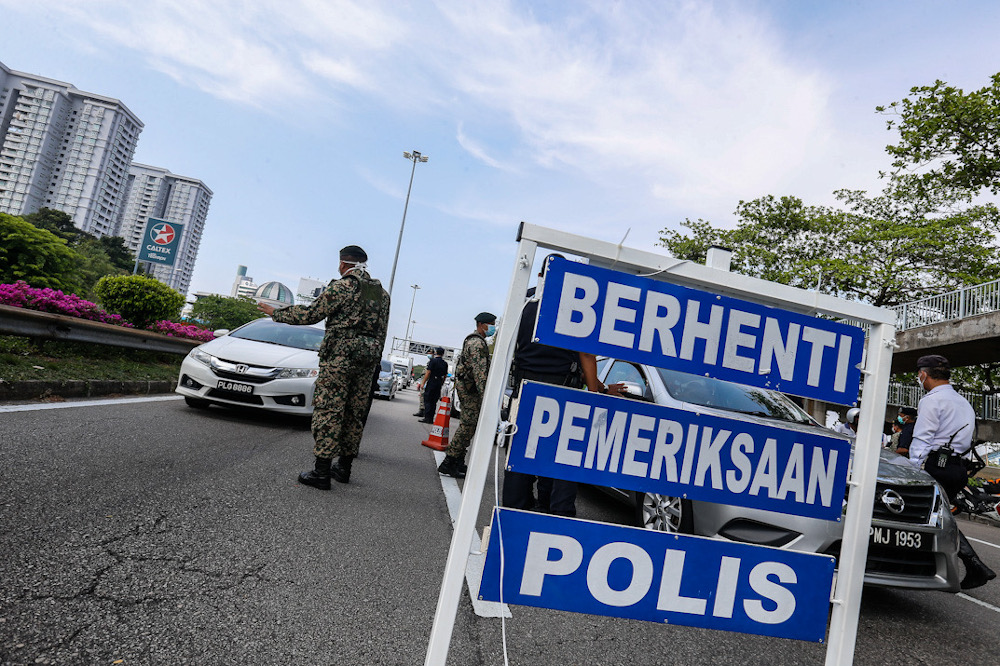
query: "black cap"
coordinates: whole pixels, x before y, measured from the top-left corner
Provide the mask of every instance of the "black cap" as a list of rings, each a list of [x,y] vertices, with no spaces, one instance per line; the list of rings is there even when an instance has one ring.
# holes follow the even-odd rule
[[[443,355],[444,353],[444,348],[442,347],[436,347],[434,351],[436,355]]]
[[[496,316],[488,312],[482,312],[475,316],[475,321],[478,323],[482,323],[495,324],[496,320]]]
[[[365,251],[360,246],[354,245],[349,245],[340,250],[340,254],[339,256],[341,260],[352,258],[363,262],[367,261],[368,257]]]
[[[927,355],[919,358],[916,365],[918,369],[925,368],[937,368],[950,369],[950,363],[947,358],[940,355]]]
[[[913,417],[917,417],[918,413],[917,409],[912,407],[901,407],[898,412],[903,415]]]

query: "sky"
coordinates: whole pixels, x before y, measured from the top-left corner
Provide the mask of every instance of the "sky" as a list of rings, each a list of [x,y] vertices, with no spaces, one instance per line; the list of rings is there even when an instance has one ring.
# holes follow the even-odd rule
[[[233,0],[0,0],[0,61],[10,68],[70,83],[80,90],[118,98],[145,123],[133,160],[202,180],[214,193],[190,290],[229,294],[239,264],[260,284],[276,279],[295,290],[301,277],[333,279],[340,247],[355,243],[368,251],[370,272],[388,287],[411,176],[412,184],[393,288],[389,338],[404,338],[410,320],[413,340],[457,348],[478,312],[502,312],[515,259],[517,227],[522,221],[605,240],[657,252],[660,232],[696,218],[729,227],[739,200],[792,195],[812,205],[833,205],[835,189],[882,190],[879,172],[890,166],[884,147],[896,139],[874,107],[904,98],[911,88],[941,80],[970,91],[987,85],[1000,60],[1000,3],[909,1],[559,1]],[[402,152],[416,150],[430,159],[415,166]]]

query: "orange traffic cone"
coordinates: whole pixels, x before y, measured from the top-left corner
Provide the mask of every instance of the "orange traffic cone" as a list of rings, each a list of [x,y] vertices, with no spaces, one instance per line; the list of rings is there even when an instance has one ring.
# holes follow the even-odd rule
[[[423,441],[422,445],[438,451],[445,451],[448,445],[450,418],[450,400],[448,396],[444,396],[437,402],[435,419],[428,439]]]

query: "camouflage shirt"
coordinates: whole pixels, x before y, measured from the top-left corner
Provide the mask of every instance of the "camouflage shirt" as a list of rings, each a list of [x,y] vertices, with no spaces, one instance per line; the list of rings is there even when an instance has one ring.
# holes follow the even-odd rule
[[[366,271],[354,271],[341,278],[333,280],[317,299],[310,305],[293,306],[277,310],[272,314],[272,319],[277,322],[299,325],[313,324],[326,319],[326,332],[319,354],[321,360],[345,357],[373,363],[380,358],[387,334],[390,299],[378,280],[373,279]]]
[[[466,337],[456,365],[456,378],[464,393],[482,395],[485,390],[490,362],[490,352],[484,337],[478,333],[473,333]]]

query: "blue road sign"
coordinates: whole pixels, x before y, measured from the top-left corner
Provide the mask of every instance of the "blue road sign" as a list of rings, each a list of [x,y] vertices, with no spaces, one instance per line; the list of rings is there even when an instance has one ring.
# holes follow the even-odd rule
[[[760,509],[829,520],[841,520],[851,448],[849,442],[817,428],[810,432],[701,413],[563,387],[527,382],[522,388],[517,409],[516,429],[508,456],[507,469],[528,474]]]
[[[824,640],[835,559],[828,556],[637,529],[507,509],[495,509],[479,597],[485,600],[568,611],[819,642]]]
[[[534,336],[543,344],[643,363],[779,391],[839,404],[854,404],[858,396],[865,333],[860,328],[664,282],[553,257],[547,268]]]
[[[179,249],[184,225],[157,219],[149,218],[147,224],[142,243],[139,249],[138,260],[160,265],[173,266]]]

